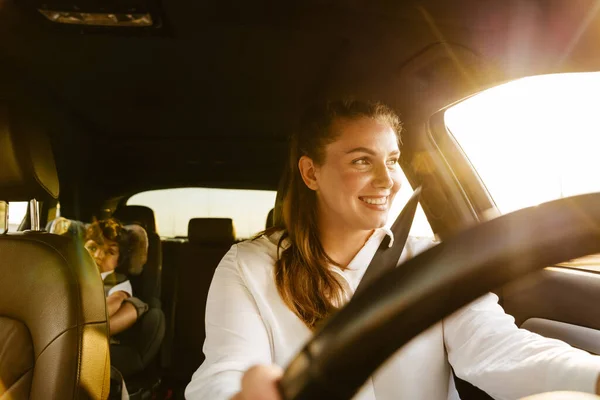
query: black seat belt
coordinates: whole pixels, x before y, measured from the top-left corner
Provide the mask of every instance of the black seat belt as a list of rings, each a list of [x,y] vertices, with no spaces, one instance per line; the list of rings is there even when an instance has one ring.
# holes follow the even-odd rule
[[[354,294],[364,289],[382,275],[396,267],[401,254],[405,246],[416,211],[418,205],[422,187],[418,187],[414,192],[395,221],[391,228],[394,238],[393,244],[389,248],[390,237],[386,236],[379,247],[367,268]]]

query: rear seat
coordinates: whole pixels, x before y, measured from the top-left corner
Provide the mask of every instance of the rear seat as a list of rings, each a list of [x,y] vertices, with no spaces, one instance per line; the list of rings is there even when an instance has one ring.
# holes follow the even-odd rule
[[[165,336],[161,350],[161,365],[163,369],[163,381],[164,387],[173,391],[173,398],[178,399],[183,398],[183,382],[179,382],[173,368],[173,350],[175,326],[176,300],[178,287],[178,273],[179,261],[182,256],[184,246],[187,245],[187,239],[179,238],[169,238],[162,241],[162,274],[161,278],[162,282],[161,299],[166,321],[166,325]]]
[[[188,228],[188,242],[179,244],[179,254],[175,257],[177,274],[177,286],[174,292],[175,299],[174,332],[171,363],[173,377],[182,384],[186,384],[190,381],[191,376],[204,360],[204,356],[202,350],[205,337],[205,315],[206,299],[215,269],[225,254],[231,247],[235,241],[235,233],[232,219],[227,218],[194,218],[189,221]]]

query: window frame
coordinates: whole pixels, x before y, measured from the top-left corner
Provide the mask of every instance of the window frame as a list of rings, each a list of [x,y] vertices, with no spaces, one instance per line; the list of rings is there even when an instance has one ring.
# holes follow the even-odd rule
[[[441,109],[429,119],[429,133],[432,139],[439,148],[445,160],[455,177],[457,183],[460,187],[467,201],[480,222],[501,215],[483,181],[458,142],[454,137],[445,124],[444,115],[447,109],[471,97],[470,96]]]

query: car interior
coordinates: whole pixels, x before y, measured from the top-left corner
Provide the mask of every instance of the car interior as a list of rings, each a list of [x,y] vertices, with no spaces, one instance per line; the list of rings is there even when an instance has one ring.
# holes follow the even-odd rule
[[[446,124],[445,112],[454,105],[498,85],[532,76],[600,71],[600,2],[589,0],[509,0],[498,2],[467,0],[370,1],[366,0],[245,1],[75,0],[0,0],[0,361],[0,398],[108,399],[111,364],[122,373],[132,399],[182,399],[185,387],[203,360],[204,310],[213,272],[230,246],[272,226],[280,198],[258,213],[241,195],[232,208],[262,221],[251,233],[240,235],[232,214],[214,216],[192,209],[179,232],[168,236],[157,209],[130,201],[141,192],[186,188],[204,188],[277,192],[287,154],[288,138],[304,109],[315,101],[351,97],[384,101],[400,115],[403,125],[400,165],[411,188],[422,187],[420,203],[428,226],[442,243],[470,236],[465,233],[494,221],[501,214],[482,177]],[[600,259],[582,256],[600,252],[589,239],[568,259],[539,257],[537,270],[525,268],[486,283],[519,326],[600,355],[600,316],[595,306],[600,300]],[[131,279],[133,288],[150,309],[117,343],[110,343],[103,286],[93,261],[76,240],[46,232],[43,228],[58,216],[86,223],[111,216],[147,231],[149,253],[142,271]],[[456,378],[461,399],[490,399],[482,390]],[[9,217],[25,202],[24,214],[10,230]],[[597,173],[587,170],[586,180],[597,181]],[[560,225],[547,225],[561,232]],[[576,203],[588,207],[588,200]]]

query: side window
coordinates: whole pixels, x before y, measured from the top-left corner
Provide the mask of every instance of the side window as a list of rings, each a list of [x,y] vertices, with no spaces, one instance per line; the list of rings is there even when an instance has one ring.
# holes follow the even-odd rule
[[[27,212],[28,202],[9,202],[8,219],[8,232],[15,232],[17,231]]]
[[[597,105],[600,100],[600,72],[588,73],[543,75],[520,79],[486,90],[451,107],[445,111],[444,118],[447,129],[459,144],[478,174],[501,213],[506,213],[564,197],[587,193],[600,192],[600,183],[595,172],[600,170],[600,158],[597,151],[600,145]]]
[[[451,107],[445,111],[444,118],[446,129],[457,142],[484,184],[498,211],[503,214],[557,199],[588,193],[600,193],[600,181],[597,177],[600,170],[598,108],[600,97],[600,72],[543,75],[523,78],[486,90]],[[569,267],[600,272],[600,255],[596,254],[561,264]]]

